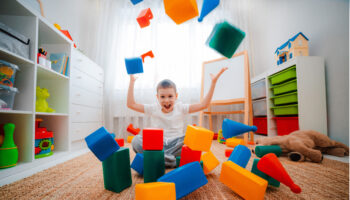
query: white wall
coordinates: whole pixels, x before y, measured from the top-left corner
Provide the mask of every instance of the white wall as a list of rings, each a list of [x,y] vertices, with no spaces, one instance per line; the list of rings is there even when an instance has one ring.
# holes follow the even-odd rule
[[[328,115],[328,135],[333,139],[349,144],[349,0],[292,0],[250,0],[251,8],[249,18],[250,38],[252,62],[254,72],[253,74],[257,75],[275,66],[274,53],[277,48],[297,33],[301,31],[309,38],[309,54],[312,56],[321,56],[325,58],[326,70],[327,107]]]
[[[82,50],[85,55],[92,59],[96,58],[95,57],[96,49],[95,44],[96,46],[98,27],[98,20],[100,12],[99,0],[41,0],[43,5],[44,15],[52,24],[56,23],[60,25],[62,29],[69,31],[73,39],[76,44],[78,49]]]

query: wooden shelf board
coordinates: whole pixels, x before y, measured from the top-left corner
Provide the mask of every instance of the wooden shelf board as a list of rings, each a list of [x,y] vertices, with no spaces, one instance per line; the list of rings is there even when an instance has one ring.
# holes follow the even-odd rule
[[[33,112],[31,111],[14,110],[6,110],[0,109],[0,114],[33,114]]]
[[[20,64],[33,64],[34,66],[34,61],[28,59],[11,52],[0,47],[0,59],[17,65]]]
[[[68,116],[68,114],[64,113],[51,113],[39,112],[34,113],[37,115],[53,116]]]

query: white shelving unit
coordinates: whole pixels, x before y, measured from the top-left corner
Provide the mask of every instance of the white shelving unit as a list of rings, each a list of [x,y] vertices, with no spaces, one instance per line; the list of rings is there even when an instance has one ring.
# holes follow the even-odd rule
[[[296,77],[297,83],[299,128],[301,130],[315,130],[326,135],[328,134],[327,129],[327,117],[326,98],[325,75],[325,69],[324,58],[313,56],[298,56],[278,66],[275,66],[266,72],[251,79],[251,83],[254,83],[265,78],[266,86],[267,122],[268,136],[277,136],[276,123],[273,117],[275,117],[271,109],[274,105],[270,98],[273,97],[273,93],[270,87],[272,86],[268,77],[292,66],[296,66]]]
[[[25,2],[21,0],[2,0],[0,3],[0,21],[20,33],[26,36],[30,39],[30,54],[29,59],[20,56],[1,48],[0,49],[0,59],[18,65],[20,69],[16,74],[15,86],[20,91],[15,97],[13,110],[0,110],[0,124],[8,123],[10,122],[15,124],[14,140],[19,152],[19,159],[16,167],[4,169],[0,169],[0,186],[25,177],[42,170],[77,156],[86,151],[71,151],[70,122],[70,77],[58,73],[43,66],[36,64],[36,57],[38,48],[42,47],[49,53],[65,53],[69,56],[71,61],[72,42],[43,17],[29,7],[25,6]],[[35,137],[35,118],[43,118],[41,125],[54,133],[54,155],[45,158],[35,159],[34,147]],[[48,89],[50,96],[47,100],[50,107],[57,111],[54,113],[35,112],[36,86],[44,87]]]

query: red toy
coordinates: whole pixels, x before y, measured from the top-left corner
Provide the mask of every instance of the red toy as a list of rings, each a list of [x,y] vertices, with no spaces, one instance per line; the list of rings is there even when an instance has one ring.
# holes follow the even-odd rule
[[[225,149],[225,156],[228,157],[229,157],[234,149]]]
[[[143,150],[162,150],[163,148],[163,129],[149,128],[147,129],[143,129]]]
[[[217,140],[218,134],[219,133],[214,133],[213,140]]]
[[[180,163],[179,166],[182,166],[191,162],[195,162],[196,161],[200,162],[201,154],[203,152],[199,151],[195,151],[191,149],[187,146],[184,145],[182,148],[181,153]]]
[[[122,138],[118,139],[116,138],[115,140],[121,148],[122,147],[124,146],[124,139]]]
[[[154,58],[154,55],[152,51],[153,50],[149,51],[148,52],[141,55],[142,61],[144,64],[144,58],[148,56],[152,58]]]
[[[281,182],[289,187],[295,193],[299,193],[301,192],[301,188],[293,182],[293,181],[290,177],[287,172],[274,153],[269,153],[262,157],[259,161],[257,165],[257,168],[261,171],[275,179],[280,182]]]
[[[137,129],[133,128],[133,124],[129,124],[128,128],[127,126],[127,131],[134,135],[137,135],[140,131],[140,130],[138,127]]]
[[[150,19],[154,18],[153,17],[153,15],[150,8],[149,8],[142,10],[137,18],[137,22],[138,22],[141,28],[142,28],[146,27],[150,25]]]

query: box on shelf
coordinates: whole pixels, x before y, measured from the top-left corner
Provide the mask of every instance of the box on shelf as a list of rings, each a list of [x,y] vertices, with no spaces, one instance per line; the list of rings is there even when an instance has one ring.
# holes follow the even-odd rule
[[[0,48],[2,48],[13,53],[23,57],[27,59],[29,59],[29,49],[30,39],[27,37],[16,31],[4,24],[5,23],[0,22]]]
[[[258,81],[251,84],[251,89],[252,97],[253,101],[255,99],[265,98],[266,96],[266,84],[265,79],[262,79]]]
[[[253,109],[253,113],[254,117],[259,116],[266,116],[267,114],[267,109],[266,98],[264,99],[254,100],[252,101]]]
[[[16,93],[18,93],[18,92],[17,88],[7,86],[3,85],[0,85],[0,109],[4,109],[8,110],[13,109],[13,106]]]
[[[253,125],[257,127],[257,129],[256,133],[267,135],[268,131],[267,130],[267,117],[254,117],[253,120]]]
[[[298,104],[292,104],[290,105],[280,106],[276,106],[271,108],[276,116],[287,115],[297,115],[298,113]]]
[[[290,92],[297,91],[297,80],[295,79],[290,81],[289,81],[282,84],[271,87],[272,90],[274,95],[278,95]]]
[[[0,84],[12,87],[14,86],[16,72],[19,70],[18,66],[8,62],[1,60],[0,61]]]
[[[272,85],[280,84],[289,80],[297,78],[296,77],[296,67],[295,65],[293,66],[288,68],[284,70],[270,76],[269,75],[269,79]]]
[[[273,99],[274,105],[282,105],[296,103],[298,102],[298,93],[296,92],[291,92],[293,93],[288,93],[272,97],[271,98],[272,101]]]
[[[276,121],[277,133],[279,136],[286,135],[287,135],[294,131],[299,130],[299,126],[298,119],[299,121],[298,117],[274,117],[273,119]]]

